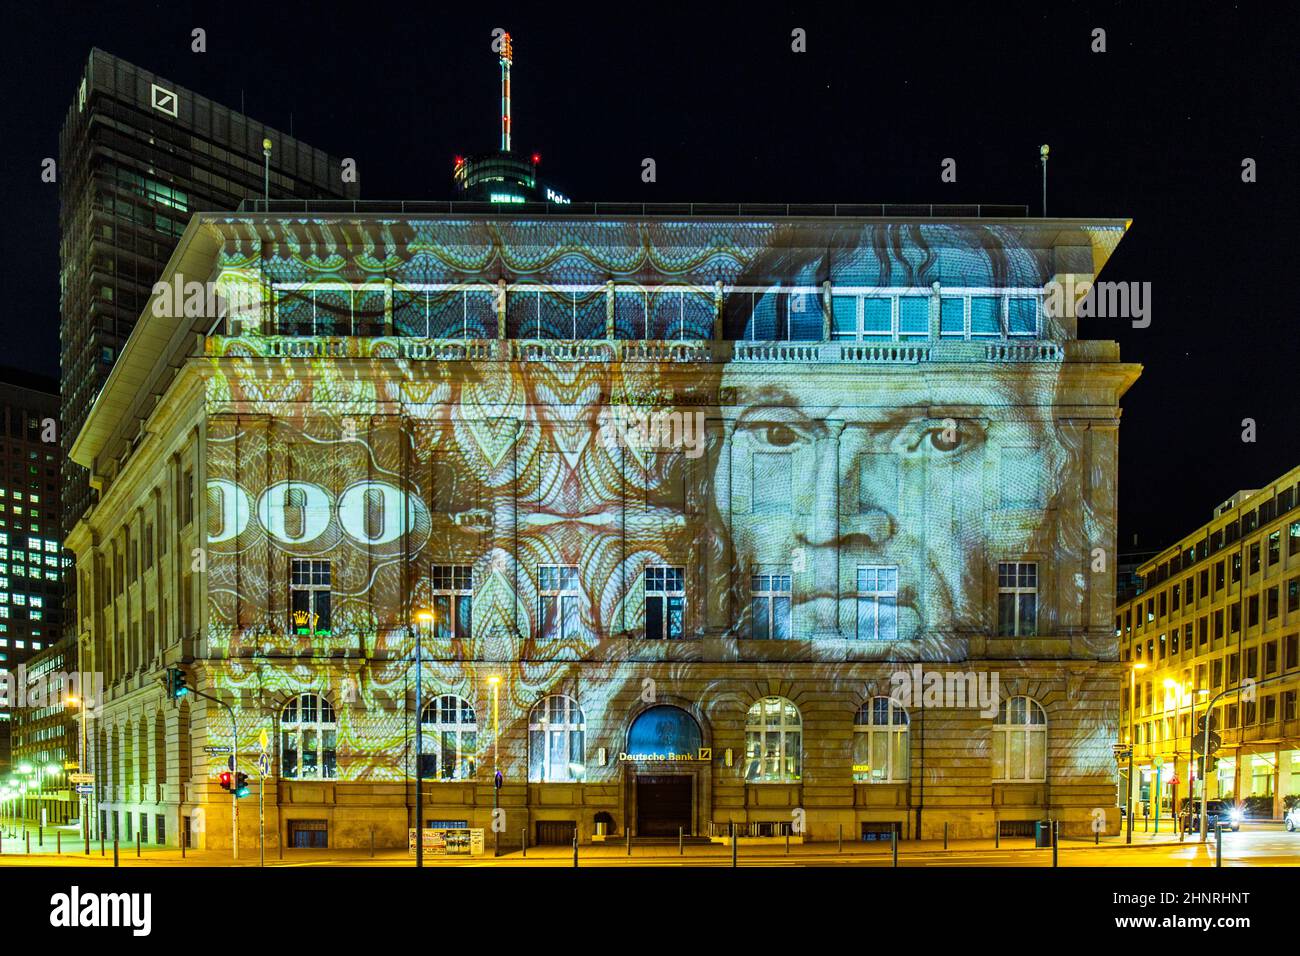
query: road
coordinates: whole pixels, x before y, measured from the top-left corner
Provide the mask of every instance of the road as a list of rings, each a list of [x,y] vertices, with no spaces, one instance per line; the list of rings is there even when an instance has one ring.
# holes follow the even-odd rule
[[[1175,834],[1137,834],[1131,847],[1124,844],[1123,837],[1104,837],[1099,842],[1063,839],[1056,858],[1060,867],[1214,867],[1215,859],[1213,833],[1207,845],[1200,845],[1194,834],[1181,843]],[[899,841],[899,867],[1052,867],[1052,849],[1033,848],[1031,840],[1007,838],[995,847],[991,841],[953,841],[946,851],[940,841]],[[783,841],[768,843],[743,843],[736,849],[739,867],[889,867],[893,865],[889,843],[846,844],[841,851],[834,842],[791,846],[788,856]],[[686,847],[681,856],[676,845],[633,843],[631,856],[622,842],[602,845],[582,844],[579,849],[580,867],[731,867],[731,847],[718,844]],[[29,866],[113,867],[113,845],[93,843],[88,857],[74,830],[62,834],[62,853],[55,852],[58,831],[45,830],[45,847],[38,846],[36,830],[32,829],[30,854],[22,837],[5,836],[0,851],[0,867]],[[1289,833],[1277,824],[1246,824],[1240,833],[1224,833],[1222,866],[1300,866],[1300,833]],[[414,867],[414,859],[403,851],[378,850],[372,858],[368,850],[286,850],[282,860],[274,849],[267,848],[267,867]],[[135,845],[119,846],[118,861],[122,867],[258,866],[258,846],[241,847],[241,859],[235,864],[228,850],[189,850],[183,860],[178,849],[143,846],[137,859]],[[427,857],[428,867],[573,867],[571,847],[530,847],[525,858],[516,846],[496,857],[449,858]]]

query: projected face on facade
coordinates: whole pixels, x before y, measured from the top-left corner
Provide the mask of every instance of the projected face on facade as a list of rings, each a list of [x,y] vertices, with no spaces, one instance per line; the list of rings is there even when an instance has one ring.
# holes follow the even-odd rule
[[[209,626],[233,657],[222,680],[263,696],[323,689],[308,656],[365,657],[352,686],[325,689],[364,700],[370,720],[354,722],[340,707],[338,772],[349,777],[401,778],[414,615],[433,610],[426,646],[431,692],[470,700],[485,726],[489,676],[498,677],[501,733],[552,734],[533,710],[549,695],[569,691],[574,662],[584,661],[580,708],[595,725],[655,641],[722,636],[907,643],[984,633],[1035,634],[1037,606],[990,604],[1000,575],[1029,555],[1041,564],[1089,540],[1091,516],[1054,514],[1053,495],[1080,461],[1051,415],[1060,381],[1060,359],[982,364],[980,371],[907,360],[906,349],[960,348],[968,360],[1019,331],[1032,343],[1039,321],[1004,291],[1041,288],[1047,273],[1040,254],[997,227],[842,225],[813,230],[759,223],[398,223],[386,228],[391,247],[347,253],[307,236],[261,255],[260,266],[276,297],[275,321],[305,340],[309,357],[277,360],[262,337],[231,338],[208,383]],[[809,351],[776,361],[744,351],[744,342],[803,337]],[[496,274],[514,275],[501,316],[514,339],[496,339]],[[348,358],[328,354],[326,336],[367,331]],[[707,349],[718,307],[734,352]],[[582,776],[581,756],[564,751],[552,762]],[[828,281],[832,340],[819,346]],[[248,268],[249,250],[233,248],[227,261]],[[380,261],[393,288],[373,281]]]

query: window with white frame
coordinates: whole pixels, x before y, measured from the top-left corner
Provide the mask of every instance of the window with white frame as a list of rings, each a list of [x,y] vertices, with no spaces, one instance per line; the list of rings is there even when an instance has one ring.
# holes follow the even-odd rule
[[[540,566],[538,573],[539,595],[539,637],[545,640],[563,640],[577,634],[579,627],[579,607],[578,570],[576,566]]]
[[[477,749],[477,727],[475,710],[469,702],[456,695],[441,695],[425,705],[421,727],[422,739],[421,744],[420,773],[423,778],[435,780],[466,780],[475,777]]]
[[[1038,606],[1037,562],[1000,562],[998,566],[998,636],[1035,636],[1037,632]]]
[[[1041,782],[1046,780],[1046,755],[1047,723],[1044,709],[1032,698],[1022,696],[1007,699],[1001,705],[992,730],[992,778],[994,782]]]
[[[646,569],[644,578],[645,594],[645,635],[647,639],[681,639],[684,635],[685,594],[684,589],[684,567],[652,567]]]
[[[791,636],[791,624],[792,580],[790,574],[778,573],[751,574],[751,639],[788,640]]]
[[[530,714],[529,725],[529,782],[566,782],[581,781],[585,775],[585,718],[576,700],[566,695],[551,695],[537,703]]]
[[[336,775],[336,751],[337,723],[334,709],[324,695],[305,692],[290,700],[281,713],[281,775],[288,779],[334,779]]]
[[[291,563],[290,596],[290,619],[291,633],[298,635],[314,635],[329,634],[331,626],[331,570],[329,560],[303,559],[293,559]]]
[[[910,774],[909,739],[909,717],[904,707],[888,697],[875,697],[862,704],[855,716],[852,771],[855,782],[866,783],[890,783],[907,781]]]
[[[897,628],[898,570],[896,566],[865,566],[857,568],[857,627],[856,632],[858,640],[897,640]]]
[[[798,782],[801,777],[802,722],[799,710],[792,702],[783,697],[769,696],[756,701],[748,711],[746,721],[746,762],[744,779],[749,783],[779,783]]]
[[[434,638],[438,640],[448,640],[454,637],[463,640],[468,640],[472,633],[473,568],[467,565],[436,565],[431,568],[430,577]]]

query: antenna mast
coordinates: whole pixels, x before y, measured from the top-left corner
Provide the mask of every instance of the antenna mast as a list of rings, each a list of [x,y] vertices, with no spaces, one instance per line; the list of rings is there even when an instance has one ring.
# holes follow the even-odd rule
[[[511,148],[511,108],[510,73],[513,56],[512,40],[509,33],[504,33],[502,39],[502,47],[499,59],[501,70],[501,147],[503,152],[509,152]]]

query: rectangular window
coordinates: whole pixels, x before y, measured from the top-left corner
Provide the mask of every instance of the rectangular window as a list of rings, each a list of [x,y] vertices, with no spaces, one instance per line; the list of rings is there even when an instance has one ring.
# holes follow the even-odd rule
[[[864,566],[857,569],[857,621],[856,632],[858,640],[897,640],[897,628],[898,569],[894,566]]]
[[[192,469],[184,469],[181,492],[181,526],[186,527],[192,522],[194,510],[194,475]]]
[[[1266,602],[1266,616],[1268,620],[1273,620],[1278,616],[1279,610],[1279,587],[1272,587],[1265,592]]]
[[[1260,544],[1257,542],[1250,544],[1249,553],[1249,574],[1257,574],[1260,570]]]
[[[291,567],[290,594],[290,629],[293,634],[305,636],[330,634],[331,582],[330,560],[293,559]]]
[[[579,610],[578,571],[577,566],[539,566],[538,572],[539,594],[539,637],[544,640],[563,640],[577,633],[579,626]]]
[[[645,635],[647,639],[681,639],[684,635],[685,594],[684,589],[684,567],[652,567],[645,570]]]
[[[439,640],[459,639],[468,641],[472,634],[473,568],[467,565],[436,565],[431,568],[431,585],[434,637]]]
[[[1225,562],[1221,560],[1214,565],[1215,581],[1215,592],[1223,589],[1225,585]]]
[[[753,574],[751,578],[751,638],[756,639],[766,639],[785,640],[791,637],[791,574]]]
[[[1003,562],[998,564],[998,636],[1035,636],[1037,632],[1038,602],[1037,562]]]
[[[901,296],[899,300],[899,338],[922,338],[929,336],[930,296]]]
[[[964,298],[945,297],[941,299],[940,320],[940,336],[946,338],[964,338],[966,334],[965,303]]]
[[[1287,583],[1287,610],[1292,613],[1300,611],[1300,577],[1291,578]]]

